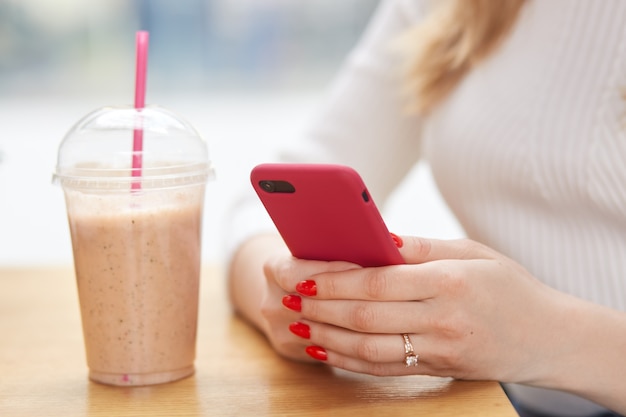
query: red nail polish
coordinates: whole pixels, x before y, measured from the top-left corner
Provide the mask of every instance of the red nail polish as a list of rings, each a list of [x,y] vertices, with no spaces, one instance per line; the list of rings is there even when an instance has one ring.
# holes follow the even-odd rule
[[[301,294],[307,296],[315,296],[317,293],[316,281],[311,280],[300,281],[296,286],[296,291]]]
[[[403,246],[403,242],[402,238],[397,235],[393,233],[390,233],[391,236],[394,242],[398,248],[401,248]]]
[[[307,346],[305,350],[308,355],[315,359],[322,361],[326,361],[327,359],[327,353],[325,349],[319,346],[313,346]]]
[[[310,327],[307,325],[303,323],[298,322],[294,322],[289,325],[289,330],[294,334],[305,339],[309,339],[310,337]]]
[[[283,297],[282,302],[284,306],[294,311],[299,312],[301,311],[301,297],[300,297],[296,295],[287,295]]]

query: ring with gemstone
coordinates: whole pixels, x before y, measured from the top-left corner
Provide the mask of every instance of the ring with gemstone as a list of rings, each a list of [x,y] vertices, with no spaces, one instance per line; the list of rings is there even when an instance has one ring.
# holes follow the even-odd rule
[[[413,346],[407,333],[401,335],[404,340],[404,344],[405,354],[404,363],[406,367],[414,366],[418,366],[418,359],[419,355],[415,354]]]

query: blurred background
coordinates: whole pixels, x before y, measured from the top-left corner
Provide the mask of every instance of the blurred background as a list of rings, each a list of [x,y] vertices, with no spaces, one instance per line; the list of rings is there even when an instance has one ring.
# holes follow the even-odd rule
[[[134,49],[134,32],[140,28],[151,33],[150,58],[150,88],[152,93],[238,90],[242,91],[275,89],[314,88],[325,82],[357,39],[377,4],[376,0],[221,0],[0,0],[0,86],[5,93],[69,93],[94,94],[113,91],[122,95],[132,89],[132,68]]]
[[[0,266],[65,264],[73,261],[62,191],[50,183],[58,145],[69,128],[86,113],[103,105],[132,104],[134,93],[135,32],[141,29],[150,31],[147,103],[160,104],[185,116],[208,142],[218,179],[208,186],[205,217],[203,258],[207,263],[221,260],[220,220],[227,210],[235,184],[246,183],[250,169],[282,142],[300,134],[322,103],[327,85],[364,29],[379,0],[41,0],[0,0]],[[419,198],[406,198],[400,190],[383,210],[391,231],[453,238],[461,234],[440,199],[424,166],[418,166],[402,187],[420,188]]]

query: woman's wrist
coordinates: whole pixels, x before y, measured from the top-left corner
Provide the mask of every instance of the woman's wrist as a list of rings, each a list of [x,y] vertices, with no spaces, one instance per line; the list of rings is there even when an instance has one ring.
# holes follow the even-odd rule
[[[530,381],[531,384],[541,387],[561,390],[587,398],[606,407],[622,413],[626,413],[626,403],[623,393],[623,376],[626,372],[626,362],[623,357],[626,350],[626,314],[612,309],[562,293],[552,298],[556,313],[550,321],[550,326],[553,330],[543,345],[544,355],[541,372],[535,381]]]
[[[237,250],[231,260],[228,273],[228,285],[231,304],[237,313],[265,333],[267,325],[260,313],[261,305],[263,298],[262,294],[266,291],[266,284],[263,270],[263,266],[269,256],[279,250],[284,250],[285,246],[280,237],[273,234],[263,234],[252,237],[243,243]]]

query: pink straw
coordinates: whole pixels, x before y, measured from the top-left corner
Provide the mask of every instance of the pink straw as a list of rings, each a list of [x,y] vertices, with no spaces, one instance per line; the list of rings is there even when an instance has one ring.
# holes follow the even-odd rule
[[[145,106],[146,81],[147,75],[147,62],[149,35],[148,31],[138,31],[136,34],[136,69],[135,92],[135,109],[142,110]],[[132,177],[141,177],[142,173],[143,129],[141,125],[138,129],[134,129],[133,140],[132,173]],[[138,180],[132,183],[132,189],[136,190],[141,188],[141,184]]]

